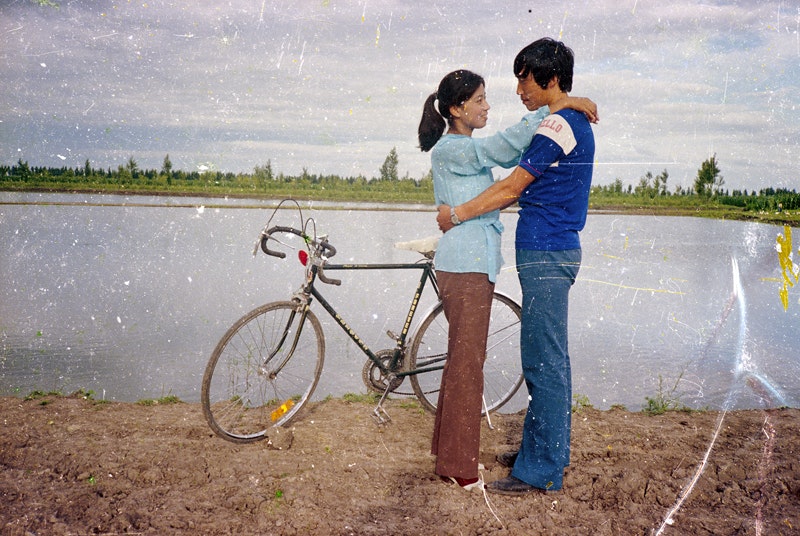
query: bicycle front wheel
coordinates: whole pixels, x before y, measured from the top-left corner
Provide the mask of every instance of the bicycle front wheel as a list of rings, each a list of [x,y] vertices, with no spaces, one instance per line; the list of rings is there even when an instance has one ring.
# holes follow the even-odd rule
[[[308,401],[317,385],[322,370],[324,358],[324,335],[319,321],[311,311],[294,302],[275,302],[256,308],[239,319],[226,333],[218,343],[207,365],[202,382],[201,400],[204,415],[213,431],[223,438],[234,442],[245,443],[263,439],[270,427],[281,426],[291,421]]]
[[[519,305],[510,298],[500,293],[495,293],[493,297],[484,368],[484,386],[483,393],[485,404],[483,412],[497,410],[509,401],[518,390],[523,381],[520,351],[520,333],[521,311]],[[431,366],[445,366],[447,355],[449,325],[445,317],[442,304],[440,302],[434,309],[421,323],[413,339],[409,354],[408,366],[410,371]],[[442,369],[410,375],[411,384],[415,394],[427,411],[435,412],[441,383]]]

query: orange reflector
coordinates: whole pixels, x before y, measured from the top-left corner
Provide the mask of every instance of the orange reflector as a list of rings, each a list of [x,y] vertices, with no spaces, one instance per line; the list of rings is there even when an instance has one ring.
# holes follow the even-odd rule
[[[291,399],[289,399],[275,410],[271,414],[271,420],[274,422],[280,418],[291,409],[295,402]]]

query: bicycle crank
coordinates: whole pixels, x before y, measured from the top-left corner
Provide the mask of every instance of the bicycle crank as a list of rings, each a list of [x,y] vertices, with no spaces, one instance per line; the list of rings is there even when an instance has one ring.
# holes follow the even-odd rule
[[[405,378],[396,376],[392,374],[386,375],[377,364],[368,358],[362,370],[362,379],[367,388],[371,391],[382,394],[388,391],[403,395],[413,395],[413,392],[397,392],[396,390],[403,382]],[[377,352],[375,355],[387,370],[390,366],[394,351],[389,349],[385,349]]]

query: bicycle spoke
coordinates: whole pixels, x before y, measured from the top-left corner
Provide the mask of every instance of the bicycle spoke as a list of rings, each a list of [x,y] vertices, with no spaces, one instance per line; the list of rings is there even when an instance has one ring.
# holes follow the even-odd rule
[[[519,350],[519,336],[520,314],[519,306],[510,299],[496,292],[493,298],[486,357],[484,368],[484,386],[483,390],[486,410],[495,411],[511,399],[522,383],[521,364]],[[423,369],[435,363],[442,364],[447,357],[448,325],[440,303],[421,323],[411,345],[408,362],[409,371]],[[441,382],[442,370],[410,375],[413,388],[423,406],[430,411],[435,411]]]

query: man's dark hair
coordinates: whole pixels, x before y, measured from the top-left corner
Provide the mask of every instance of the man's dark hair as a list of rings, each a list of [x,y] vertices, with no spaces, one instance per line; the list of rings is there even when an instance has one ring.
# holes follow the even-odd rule
[[[574,60],[573,51],[563,43],[550,38],[542,38],[521,49],[514,61],[514,75],[519,79],[526,78],[530,73],[538,85],[544,89],[553,77],[557,77],[560,89],[565,92],[571,91],[572,87]]]

